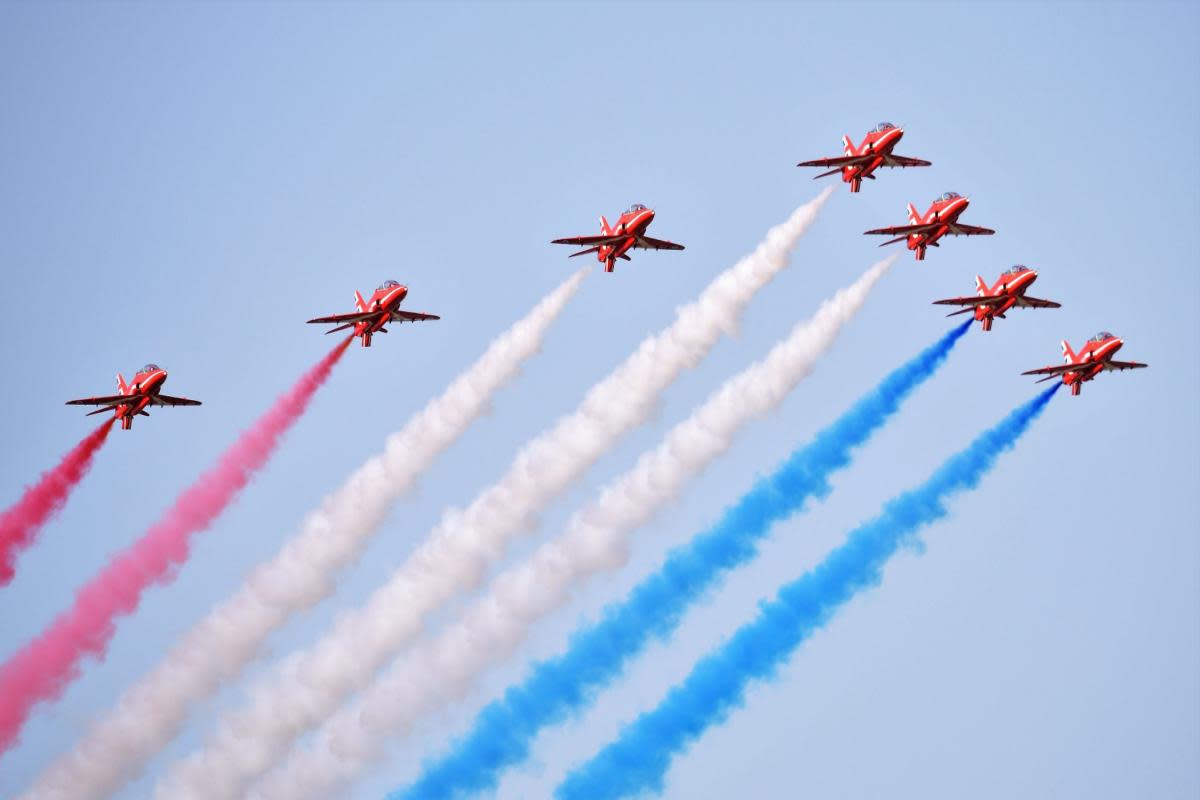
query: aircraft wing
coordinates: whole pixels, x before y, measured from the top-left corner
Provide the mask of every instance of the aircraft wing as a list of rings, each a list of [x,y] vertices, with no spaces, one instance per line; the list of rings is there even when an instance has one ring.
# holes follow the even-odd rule
[[[1054,301],[1047,300],[1020,295],[1015,298],[1017,307],[1038,308],[1060,308],[1061,304]]]
[[[940,223],[911,224],[902,226],[895,226],[865,231],[863,235],[875,235],[906,236],[910,234],[931,230],[939,226]]]
[[[379,312],[358,312],[352,313],[328,316],[313,319],[306,321],[310,324],[315,323],[355,323],[373,318],[377,316]]]
[[[626,235],[597,235],[591,236],[570,237],[552,240],[551,243],[560,244],[565,244],[579,246],[599,246],[616,244],[628,238]]]
[[[812,160],[798,163],[797,166],[804,167],[840,167],[863,162],[873,159],[876,155],[870,154],[868,155],[862,155],[835,157]]]
[[[66,402],[67,405],[88,405],[113,406],[132,403],[136,401],[137,397],[130,395],[116,395],[114,396],[106,396],[78,399]]]
[[[1111,360],[1104,363],[1104,369],[1107,371],[1121,371],[1129,369],[1144,368],[1149,365],[1137,362],[1115,361]]]
[[[1045,367],[1028,371],[1022,373],[1022,375],[1047,375],[1053,377],[1068,372],[1080,372],[1095,366],[1095,363],[1086,363],[1065,364]]]
[[[954,236],[993,235],[995,231],[987,228],[976,226],[955,223],[950,225],[947,233]]]
[[[1001,304],[1006,298],[1000,294],[996,296],[977,296],[961,297],[946,299],[935,301],[931,304],[950,305],[967,306],[971,307]]]
[[[166,395],[158,394],[149,396],[150,401],[148,405],[157,406],[200,406],[202,402],[186,398],[177,397]]]
[[[439,320],[440,316],[425,313],[405,311],[397,309],[391,313],[390,319],[394,322],[412,322],[432,320]]]
[[[637,238],[633,246],[635,248],[641,249],[662,250],[685,250],[684,246],[673,242],[643,236]]]
[[[881,166],[888,167],[914,167],[931,166],[931,162],[926,160],[909,157],[894,155],[888,155]]]

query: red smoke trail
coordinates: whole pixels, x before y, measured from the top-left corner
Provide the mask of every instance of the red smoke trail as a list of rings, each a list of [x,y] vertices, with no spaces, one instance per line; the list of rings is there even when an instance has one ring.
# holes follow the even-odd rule
[[[349,336],[307,373],[222,455],[216,466],[199,477],[140,539],[110,561],[108,565],[77,593],[73,606],[55,619],[49,627],[0,667],[0,754],[11,747],[36,703],[56,698],[79,673],[81,661],[88,655],[102,655],[114,632],[116,619],[137,609],[142,592],[155,583],[168,581],[188,556],[191,536],[207,528],[270,457],[280,438],[299,417],[349,345]]]
[[[116,418],[112,418],[96,429],[67,454],[57,466],[43,474],[38,482],[27,489],[19,501],[0,516],[0,587],[8,584],[14,576],[14,565],[17,554],[30,545],[38,532],[51,516],[61,509],[71,491],[89,470],[94,456],[106,439]]]

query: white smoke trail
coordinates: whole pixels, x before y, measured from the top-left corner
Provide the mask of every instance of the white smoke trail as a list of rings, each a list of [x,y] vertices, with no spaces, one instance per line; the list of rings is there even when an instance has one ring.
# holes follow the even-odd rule
[[[255,569],[235,594],[208,614],[178,641],[156,668],[128,690],[107,717],[97,722],[74,748],[49,766],[35,781],[27,797],[72,800],[107,796],[138,775],[146,761],[175,738],[191,709],[258,656],[268,635],[293,615],[311,607],[333,591],[336,574],[358,557],[394,502],[414,485],[419,476],[488,408],[495,393],[518,375],[522,364],[539,351],[548,330],[577,291],[588,270],[580,270],[540,301],[527,315],[494,340],[482,356],[386,442],[384,451],[362,465],[305,520],[301,529],[272,560]]]
[[[544,544],[528,560],[495,578],[490,590],[436,638],[419,642],[352,703],[330,718],[308,747],[301,746],[256,786],[252,796],[274,800],[292,800],[345,795],[345,783],[386,755],[389,739],[405,733],[422,716],[464,696],[486,669],[503,661],[527,636],[536,620],[567,602],[571,589],[590,576],[625,565],[631,535],[678,495],[685,485],[728,449],[738,432],[749,422],[775,409],[832,345],[845,324],[860,310],[872,289],[895,261],[895,255],[873,265],[854,283],[836,293],[808,320],[799,324],[761,360],[730,379],[665,436],[658,446],[642,455],[633,468],[606,486],[596,501],[571,517],[564,535]]]
[[[626,432],[649,417],[658,396],[686,368],[698,364],[725,331],[731,331],[752,297],[787,265],[792,249],[832,193],[828,190],[795,211],[786,222],[772,229],[753,253],[719,275],[694,302],[678,310],[676,320],[663,332],[647,338],[626,361],[590,390],[578,408],[523,447],[502,479],[479,495],[466,510],[450,510],[430,535],[362,608],[341,617],[330,632],[312,648],[287,658],[271,676],[252,690],[248,707],[224,716],[217,731],[201,751],[181,761],[158,783],[157,798],[241,798],[252,781],[283,755],[297,737],[320,724],[352,694],[368,685],[377,671],[420,631],[425,616],[455,595],[475,589],[514,537],[531,527],[540,509],[578,477]]]

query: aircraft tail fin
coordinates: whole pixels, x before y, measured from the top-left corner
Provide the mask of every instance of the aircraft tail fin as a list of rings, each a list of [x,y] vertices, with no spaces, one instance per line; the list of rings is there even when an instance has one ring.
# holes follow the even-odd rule
[[[843,135],[842,140],[844,147],[844,151],[846,155],[855,155],[855,147],[852,140],[848,135]]]
[[[1065,362],[1070,363],[1074,362],[1076,358],[1076,354],[1068,343],[1064,338],[1061,343]]]
[[[367,306],[363,298],[358,290],[355,290],[355,299],[356,309],[361,312],[368,311]]]
[[[922,222],[920,214],[916,208],[911,202],[907,206],[908,216],[910,223],[916,224]]]
[[[124,395],[129,394],[129,387],[121,373],[117,373],[117,383],[119,394]]]
[[[602,215],[600,216],[601,232],[604,235],[609,235],[613,232],[611,227],[605,216]]]
[[[979,274],[974,277],[978,296],[985,296],[988,292],[988,287],[985,281]]]

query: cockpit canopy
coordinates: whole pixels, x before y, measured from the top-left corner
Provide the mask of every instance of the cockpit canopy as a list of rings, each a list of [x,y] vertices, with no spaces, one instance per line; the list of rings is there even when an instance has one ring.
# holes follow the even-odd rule
[[[646,206],[639,203],[634,203],[625,213],[627,214],[638,213],[646,210]]]
[[[1087,341],[1092,342],[1102,342],[1110,339],[1117,338],[1112,333],[1105,331],[1101,331]]]
[[[155,372],[160,370],[161,368],[157,365],[153,363],[148,363],[139,370],[137,374],[143,374]]]
[[[943,202],[959,198],[962,196],[955,192],[946,192],[934,201],[936,202]]]
[[[1030,269],[1023,265],[1018,264],[1005,271],[1003,275],[1007,276],[1010,275],[1015,275],[1026,272]]]
[[[392,280],[387,280],[378,287],[377,291],[384,290],[389,290],[396,287],[400,286],[399,282]]]
[[[879,133],[896,128],[896,126],[889,122],[884,121],[879,123],[876,127],[868,132],[873,133]]]

